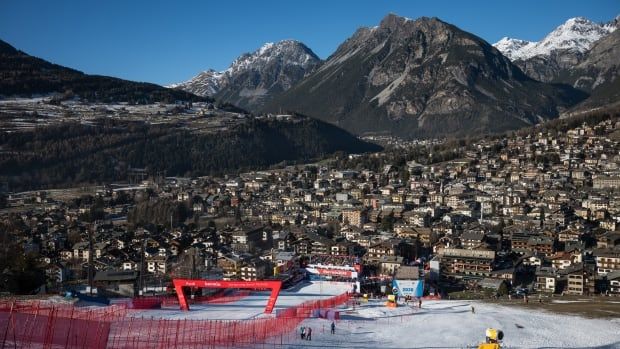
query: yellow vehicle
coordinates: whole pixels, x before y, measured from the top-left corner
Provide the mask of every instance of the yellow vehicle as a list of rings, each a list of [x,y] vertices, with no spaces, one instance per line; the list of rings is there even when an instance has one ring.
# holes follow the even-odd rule
[[[500,341],[503,339],[503,332],[500,330],[492,328],[487,328],[485,333],[486,339],[485,343],[481,343],[478,347],[478,349],[501,349]]]
[[[396,296],[392,294],[393,295],[388,295],[388,300],[387,298],[386,306],[389,307],[393,308],[397,307],[397,305]]]
[[[497,343],[483,343],[478,346],[478,349],[501,349],[500,345]]]

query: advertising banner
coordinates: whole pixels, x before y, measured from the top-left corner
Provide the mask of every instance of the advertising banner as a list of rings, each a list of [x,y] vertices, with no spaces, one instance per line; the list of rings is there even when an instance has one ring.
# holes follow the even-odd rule
[[[398,295],[402,297],[406,296],[417,297],[422,297],[424,288],[422,280],[394,280],[393,283],[394,288],[398,290]]]
[[[306,268],[307,273],[316,274],[327,276],[333,276],[349,278],[358,278],[358,272],[352,267],[333,266],[327,265],[308,265]]]

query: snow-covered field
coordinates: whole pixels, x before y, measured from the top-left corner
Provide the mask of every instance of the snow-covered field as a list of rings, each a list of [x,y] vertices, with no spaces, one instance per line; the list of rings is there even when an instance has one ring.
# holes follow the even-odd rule
[[[283,344],[282,348],[474,348],[484,339],[485,328],[492,327],[500,329],[505,333],[503,348],[558,348],[605,349],[620,348],[620,319],[589,319],[515,307],[506,307],[479,302],[465,301],[424,301],[421,309],[405,305],[395,308],[386,308],[383,301],[373,300],[352,308],[341,308],[341,320],[337,321],[335,336],[329,333],[330,321],[322,319],[307,319],[302,324],[313,328],[313,341],[302,341],[298,338]],[[134,316],[198,319],[248,319],[264,316],[263,312],[269,293],[263,292],[233,303],[195,306],[188,313],[173,308],[138,313]],[[276,304],[276,310],[296,305],[308,300],[314,300],[340,294],[350,289],[350,283],[317,282],[304,284],[294,289],[282,292]],[[470,310],[473,305],[475,313]]]
[[[600,320],[561,315],[512,307],[506,307],[470,301],[424,301],[421,309],[404,306],[395,309],[386,307],[380,301],[371,301],[354,310],[350,309],[337,324],[336,335],[329,334],[329,321],[318,319],[305,320],[304,325],[313,327],[314,331],[312,344],[319,347],[356,348],[459,348],[474,347],[484,340],[485,329],[489,327],[501,329],[505,335],[503,348],[598,348],[603,349],[620,348],[620,319],[608,320]],[[470,312],[473,305],[476,313]],[[301,345],[309,343],[300,341]]]

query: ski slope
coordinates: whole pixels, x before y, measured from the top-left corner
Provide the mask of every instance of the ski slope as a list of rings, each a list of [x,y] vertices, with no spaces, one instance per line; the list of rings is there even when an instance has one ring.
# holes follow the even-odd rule
[[[138,317],[170,319],[219,320],[237,320],[250,319],[268,315],[263,313],[268,300],[270,292],[265,292],[256,292],[245,298],[234,302],[221,304],[199,304],[190,306],[190,311],[181,311],[178,307],[167,307],[160,310],[145,310],[132,313],[132,316]],[[322,281],[317,282],[305,283],[296,286],[290,289],[281,291],[276,303],[273,314],[279,309],[283,309],[289,307],[297,305],[309,300],[315,300],[327,298],[342,294],[352,289],[352,285],[349,283]]]
[[[620,348],[620,319],[606,320],[590,319],[528,310],[515,307],[504,307],[480,302],[462,301],[424,301],[421,309],[404,306],[395,309],[385,307],[382,302],[372,300],[367,304],[341,313],[341,320],[337,322],[335,336],[329,333],[330,321],[319,319],[311,319],[304,321],[303,325],[313,327],[313,340],[289,344],[290,349],[310,344],[314,347],[337,348],[459,348],[476,347],[484,338],[485,328],[492,327],[501,329],[505,335],[502,348],[572,348],[605,349]],[[472,304],[475,308],[475,313],[470,312]]]
[[[277,347],[284,348],[394,348],[475,348],[484,338],[485,328],[492,327],[501,329],[505,335],[502,348],[541,348],[620,349],[620,319],[590,319],[513,307],[506,307],[474,301],[424,301],[421,309],[403,304],[397,308],[386,308],[383,301],[372,300],[352,308],[341,308],[341,320],[337,321],[335,335],[331,335],[329,330],[331,321],[320,319],[307,319],[301,325],[313,327],[313,341],[303,341],[294,335]],[[174,308],[134,312],[133,316],[152,318],[179,319],[241,320],[273,315],[263,313],[269,294],[264,291],[232,303],[221,304],[194,305],[188,313]],[[351,289],[350,283],[324,282],[304,283],[293,289],[282,291],[276,304],[276,309],[283,309],[310,300],[315,300],[341,294]],[[267,342],[256,345],[271,347]],[[476,313],[470,312],[473,305]]]

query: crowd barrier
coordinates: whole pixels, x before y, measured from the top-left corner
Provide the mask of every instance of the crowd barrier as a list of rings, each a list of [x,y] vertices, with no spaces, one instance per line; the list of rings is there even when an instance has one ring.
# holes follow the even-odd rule
[[[334,308],[348,301],[350,295],[346,293],[331,298],[314,301],[308,301],[294,307],[278,310],[275,317],[269,317],[246,320],[203,320],[143,318],[148,312],[136,312],[121,304],[104,307],[94,307],[82,308],[67,304],[52,304],[36,301],[23,302],[15,301],[0,302],[0,347],[5,348],[125,348],[141,349],[162,348],[254,348],[259,343],[268,343],[274,347],[297,340],[295,330],[302,321],[316,313],[316,309]]]

